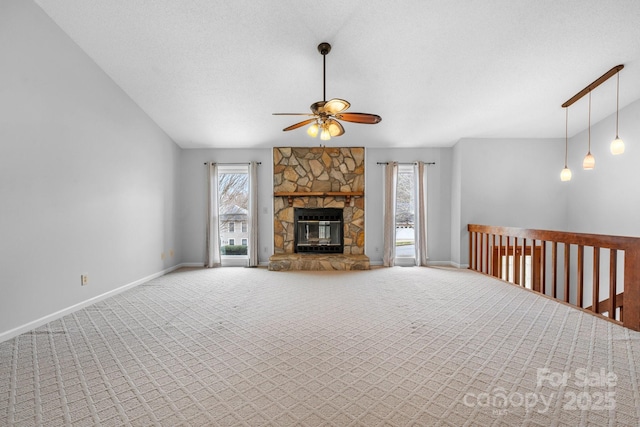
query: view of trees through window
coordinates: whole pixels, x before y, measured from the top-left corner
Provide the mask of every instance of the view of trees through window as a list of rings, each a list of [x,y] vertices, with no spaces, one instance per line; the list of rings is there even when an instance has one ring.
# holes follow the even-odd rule
[[[412,165],[399,165],[398,170],[398,174],[396,196],[396,216],[395,220],[396,226],[396,257],[415,257],[415,230],[414,226],[415,208],[415,187],[414,170]]]
[[[220,223],[219,225],[222,255],[247,255],[247,247],[248,237],[246,224],[248,219],[248,205],[249,197],[248,174],[248,166],[240,165],[238,166],[220,166],[218,175],[219,185],[219,213]],[[237,245],[236,242],[241,242],[241,245]]]

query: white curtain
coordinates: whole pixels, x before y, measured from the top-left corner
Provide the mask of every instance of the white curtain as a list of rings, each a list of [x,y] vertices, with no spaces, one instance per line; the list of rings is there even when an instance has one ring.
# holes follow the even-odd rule
[[[426,266],[428,261],[427,244],[427,176],[424,162],[418,162],[414,167],[414,177],[416,181],[414,187],[416,192],[415,197],[415,253],[416,265],[422,266]]]
[[[257,170],[258,162],[252,161],[249,167],[249,218],[248,231],[249,235],[248,254],[248,267],[257,267],[259,262],[258,259],[259,250],[258,241],[258,200],[257,196],[258,192],[257,187]]]
[[[396,201],[397,175],[398,167],[398,162],[390,162],[385,166],[384,179],[384,214],[383,221],[384,225],[383,232],[383,266],[390,267],[394,265],[395,257],[396,232],[395,227]]]
[[[216,163],[208,162],[207,187],[208,198],[207,209],[206,240],[206,260],[205,267],[211,268],[221,266],[220,242],[219,235],[219,211],[218,178],[218,169]]]

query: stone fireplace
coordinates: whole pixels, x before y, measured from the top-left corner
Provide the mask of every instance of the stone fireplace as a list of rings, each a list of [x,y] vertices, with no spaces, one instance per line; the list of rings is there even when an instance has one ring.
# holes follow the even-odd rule
[[[273,151],[274,173],[274,254],[270,259],[269,268],[273,270],[294,269],[369,269],[369,259],[364,254],[364,147],[341,148],[321,147],[274,147]],[[327,208],[341,210],[342,216],[342,241],[340,247],[333,254],[326,246],[327,234],[323,239],[324,246],[320,244],[320,234],[314,250],[300,252],[296,236],[296,209],[314,209]],[[324,232],[335,233],[335,223],[323,224]],[[301,231],[306,232],[306,225],[313,226],[309,221]]]

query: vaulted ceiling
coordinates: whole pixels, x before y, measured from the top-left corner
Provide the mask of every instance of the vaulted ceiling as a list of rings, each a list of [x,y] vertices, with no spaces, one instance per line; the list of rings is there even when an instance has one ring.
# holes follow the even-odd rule
[[[349,111],[375,113],[383,118],[377,125],[345,123],[346,134],[330,141],[331,146],[360,145],[372,147],[447,147],[464,138],[565,138],[565,116],[561,104],[615,65],[625,64],[620,74],[620,107],[640,99],[640,0],[407,0],[312,1],[200,0],[34,0],[181,148],[227,147],[314,146],[321,141],[309,137],[303,130],[281,131],[301,118],[271,115],[275,112],[307,113],[311,104],[322,99],[322,57],[316,49],[319,42],[330,42],[333,48],[326,58],[327,98],[342,98],[352,102]],[[592,92],[592,123],[615,113],[615,77]],[[569,135],[573,135],[587,128],[587,104],[586,97],[570,108]]]

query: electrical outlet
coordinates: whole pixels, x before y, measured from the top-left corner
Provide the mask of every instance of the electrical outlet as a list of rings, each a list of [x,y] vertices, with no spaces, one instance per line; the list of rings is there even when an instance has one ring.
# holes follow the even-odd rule
[[[164,260],[165,258],[165,252],[162,252],[161,255],[161,259]]]
[[[169,253],[170,257],[173,257],[174,255],[174,251],[172,248]]]
[[[89,285],[88,284],[88,274],[81,274],[81,286]]]

